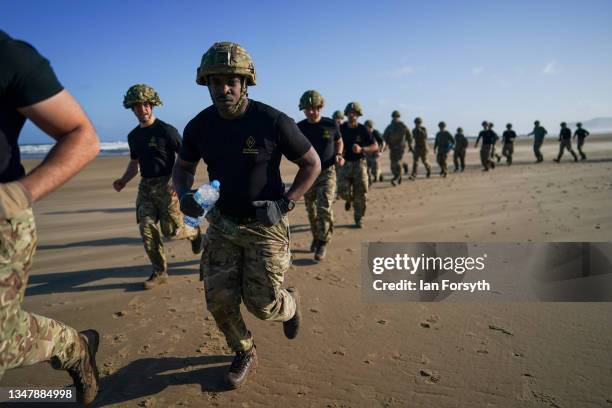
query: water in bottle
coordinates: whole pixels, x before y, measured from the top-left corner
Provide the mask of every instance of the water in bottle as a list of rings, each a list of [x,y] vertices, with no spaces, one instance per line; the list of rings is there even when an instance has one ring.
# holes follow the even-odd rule
[[[198,227],[203,221],[207,212],[214,206],[219,197],[220,182],[218,180],[214,180],[209,184],[204,184],[200,186],[194,195],[195,201],[204,209],[204,214],[197,218],[184,215],[184,220],[185,224],[194,228]]]

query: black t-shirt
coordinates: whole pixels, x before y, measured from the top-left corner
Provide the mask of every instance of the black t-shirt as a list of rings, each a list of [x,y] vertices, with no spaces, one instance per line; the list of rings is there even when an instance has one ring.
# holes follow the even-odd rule
[[[355,161],[364,158],[364,153],[362,152],[358,154],[353,153],[352,148],[353,144],[357,144],[361,147],[367,147],[374,143],[374,139],[371,134],[365,126],[358,123],[357,127],[353,128],[349,127],[348,122],[346,122],[341,125],[340,130],[343,140],[344,148],[344,157],[346,161]]]
[[[17,109],[35,104],[51,97],[63,90],[62,86],[59,82],[50,66],[49,61],[40,55],[33,47],[26,43],[18,40],[14,40],[5,33],[0,30],[0,182],[8,182],[16,180],[24,176],[25,172],[20,160],[20,153],[17,141],[26,119]]]
[[[335,164],[335,142],[341,138],[339,127],[334,120],[323,117],[318,123],[309,123],[306,119],[299,122],[297,126],[308,139],[316,151],[320,158],[322,170],[327,168]]]
[[[220,197],[216,205],[226,215],[240,217],[254,217],[255,209],[250,202],[257,200],[278,200],[283,196],[285,189],[280,172],[281,154],[291,160],[295,160],[307,153],[311,146],[310,142],[301,132],[293,120],[283,113],[258,101],[251,100],[244,115],[238,119],[228,120],[221,118],[216,108],[211,106],[202,111],[188,123],[184,131],[180,158],[189,162],[196,162],[202,159],[206,164],[210,180],[220,180]]]
[[[380,146],[381,148],[383,144],[383,140],[382,136],[378,130],[374,129],[373,129],[371,133],[373,138],[378,145],[380,149]]]
[[[502,135],[503,144],[512,143],[517,136],[515,132],[512,130],[505,130]]]
[[[492,144],[497,140],[497,136],[494,131],[488,130],[481,130],[477,139],[477,141],[482,138],[482,143],[483,145],[488,144]]]
[[[156,118],[152,125],[144,128],[138,126],[128,134],[128,142],[130,150],[130,156],[133,160],[138,159],[139,163],[141,176],[145,178],[151,178],[171,175],[175,160],[175,155],[180,151],[181,143],[181,138],[176,128]]]
[[[571,131],[570,129],[566,127],[567,128],[562,128],[560,131],[560,139],[566,140],[570,140],[572,135]]]
[[[590,133],[586,130],[582,128],[578,128],[575,132],[574,134],[580,139],[586,138]]]

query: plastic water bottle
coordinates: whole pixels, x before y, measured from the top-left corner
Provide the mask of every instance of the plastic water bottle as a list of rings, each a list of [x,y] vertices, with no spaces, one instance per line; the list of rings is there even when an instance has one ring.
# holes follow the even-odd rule
[[[204,211],[203,215],[197,218],[192,217],[185,215],[184,218],[184,223],[189,226],[195,228],[199,226],[203,221],[207,212],[212,208],[218,199],[220,194],[220,183],[218,180],[214,180],[209,184],[204,184],[200,186],[194,195],[195,201],[201,206]]]

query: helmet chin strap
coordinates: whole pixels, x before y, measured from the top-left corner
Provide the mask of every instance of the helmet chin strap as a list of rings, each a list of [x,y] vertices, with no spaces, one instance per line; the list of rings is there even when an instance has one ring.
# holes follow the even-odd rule
[[[222,115],[231,117],[236,116],[241,112],[243,107],[248,102],[247,77],[241,77],[241,90],[240,95],[238,99],[235,104],[229,106],[223,105],[220,106],[216,104],[215,105]],[[211,92],[209,87],[209,92],[213,101],[214,99]]]

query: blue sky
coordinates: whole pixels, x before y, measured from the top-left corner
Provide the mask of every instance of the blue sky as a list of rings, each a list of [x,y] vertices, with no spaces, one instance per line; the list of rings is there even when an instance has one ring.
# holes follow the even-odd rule
[[[122,96],[130,85],[145,82],[155,87],[165,104],[156,110],[157,116],[182,130],[189,119],[211,103],[206,88],[195,85],[195,71],[203,53],[216,41],[240,42],[254,58],[259,84],[249,90],[250,97],[280,109],[298,121],[304,117],[297,107],[300,95],[307,89],[318,89],[326,99],[326,116],[353,100],[363,103],[365,118],[371,118],[382,132],[393,109],[400,110],[406,123],[421,115],[432,132],[439,120],[445,120],[453,130],[459,125],[473,134],[483,119],[495,121],[497,130],[510,120],[519,132],[530,130],[534,119],[540,119],[549,130],[557,133],[559,121],[572,121],[612,115],[612,1],[439,1],[419,2],[397,1],[306,2],[104,1],[24,1],[16,2],[3,1],[0,29],[35,46],[51,63],[62,83],[80,100],[104,141],[123,140],[136,123],[132,113],[122,108]],[[21,144],[51,141],[29,124],[22,133]]]

